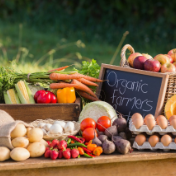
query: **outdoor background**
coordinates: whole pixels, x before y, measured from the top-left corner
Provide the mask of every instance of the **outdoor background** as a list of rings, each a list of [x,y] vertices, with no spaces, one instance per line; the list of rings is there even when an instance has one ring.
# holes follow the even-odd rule
[[[160,53],[166,53],[171,49],[176,47],[176,9],[175,11],[176,1],[170,1],[166,0],[158,1],[149,0],[144,2],[140,0],[109,0],[111,1],[103,0],[42,0],[0,0],[0,64],[5,65],[14,64],[18,70],[27,72],[30,71],[44,70],[50,67],[57,67],[68,64],[75,64],[79,69],[82,60],[91,60],[93,57],[99,64],[104,63],[112,63],[118,66],[120,59],[120,50],[124,44],[128,43],[132,45],[136,51],[143,53],[147,53],[153,56]],[[8,62],[14,60],[14,62]]]

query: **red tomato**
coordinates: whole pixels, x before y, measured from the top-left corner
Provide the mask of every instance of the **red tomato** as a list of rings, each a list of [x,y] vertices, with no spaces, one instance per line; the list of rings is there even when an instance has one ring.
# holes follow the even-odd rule
[[[96,124],[95,120],[94,120],[91,118],[87,118],[83,120],[80,125],[81,131],[83,131],[87,128],[96,128]]]
[[[97,133],[95,129],[93,128],[87,128],[83,131],[82,136],[85,140],[85,141],[89,141],[93,139],[94,139],[94,135],[98,136],[97,135]]]
[[[102,132],[104,132],[106,128],[110,127],[111,125],[111,119],[109,117],[105,116],[101,116],[97,121],[97,129]]]

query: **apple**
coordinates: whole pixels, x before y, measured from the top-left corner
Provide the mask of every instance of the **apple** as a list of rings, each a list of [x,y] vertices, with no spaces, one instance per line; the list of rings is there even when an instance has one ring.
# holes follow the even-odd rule
[[[170,55],[175,63],[176,59],[176,49],[173,49],[169,51],[168,54],[169,55]]]
[[[176,67],[176,62],[171,63]]]
[[[130,66],[133,67],[133,63],[134,59],[138,56],[142,56],[143,55],[137,52],[132,54],[128,57],[128,59],[127,60]]]
[[[147,59],[147,58],[143,56],[139,56],[135,58],[133,64],[133,66],[134,68],[144,70],[144,63]]]
[[[161,66],[161,71],[162,73],[169,72],[175,72],[176,71],[176,67],[171,63],[166,63]]]
[[[165,54],[169,59],[170,63],[173,63],[174,61],[172,57],[170,55],[166,54]]]
[[[156,72],[159,72],[161,67],[160,62],[157,60],[151,59],[147,59],[144,64],[144,70]]]
[[[154,59],[159,61],[161,65],[165,64],[166,63],[170,63],[170,61],[168,57],[166,55],[162,54],[159,54],[155,56]]]
[[[142,53],[142,55],[148,59],[152,59],[154,58],[150,55],[146,53]]]

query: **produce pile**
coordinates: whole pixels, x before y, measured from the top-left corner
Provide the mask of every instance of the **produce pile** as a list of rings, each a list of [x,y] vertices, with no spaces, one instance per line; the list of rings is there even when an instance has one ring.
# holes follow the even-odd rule
[[[27,127],[27,129],[23,123],[18,123],[15,128],[14,128],[10,134],[11,139],[11,143],[13,147],[13,148],[10,152],[10,149],[5,146],[0,147],[0,161],[4,161],[10,159],[10,158],[14,160],[15,161],[23,161],[29,158],[30,157],[35,158],[33,157],[38,157],[42,156],[45,152],[47,146],[48,146],[47,142],[43,139],[43,134],[42,130],[38,128],[35,128]]]
[[[33,122],[29,124],[33,126],[36,128],[40,128],[43,132],[43,138],[46,140],[52,140],[57,139],[59,140],[64,139],[69,135],[75,135],[79,132],[80,128],[80,124],[78,122],[72,121],[55,120],[49,119],[45,120],[39,119],[34,121]]]
[[[28,73],[30,74],[18,73],[14,72],[11,68],[0,67],[0,101],[4,101],[7,104],[24,104],[45,103],[74,103],[76,98],[75,92],[82,97],[89,100],[94,101],[98,100],[98,99],[94,92],[93,89],[99,85],[95,82],[102,82],[102,80],[96,78],[97,76],[97,70],[99,73],[99,66],[94,59],[92,62],[83,62],[83,66],[80,71],[74,70],[76,71],[64,71],[70,66],[66,66],[44,72]],[[37,90],[41,90],[41,91],[34,96]],[[39,83],[42,86],[34,86]],[[93,77],[88,75],[93,75]]]
[[[0,124],[0,135],[3,139],[0,143],[0,161],[11,159],[15,161],[24,161],[31,157],[43,157],[54,160],[59,159],[67,159],[84,157],[89,158],[97,157],[101,155],[120,154],[127,154],[133,151],[132,147],[140,150],[143,149],[172,149],[176,150],[176,139],[174,136],[176,133],[176,117],[173,110],[175,107],[176,96],[171,97],[166,104],[165,109],[165,113],[166,117],[161,115],[156,118],[151,114],[146,115],[144,119],[141,114],[137,113],[133,114],[129,123],[129,129],[126,119],[109,104],[103,101],[99,101],[95,93],[95,89],[103,80],[98,79],[100,68],[96,61],[92,59],[92,63],[83,61],[83,66],[81,70],[72,69],[71,71],[65,71],[70,66],[66,66],[44,72],[39,72],[27,74],[17,73],[9,68],[0,67],[0,99],[3,99],[6,104],[10,104],[61,103],[74,103],[78,95],[92,102],[87,103],[83,108],[79,116],[78,122],[49,119],[37,119],[29,124],[22,121],[15,121],[8,115],[9,122],[4,125]],[[153,59],[150,55],[137,53],[131,54],[128,59],[129,65],[137,69],[144,69],[149,71],[162,72],[162,73],[171,71],[175,72],[176,70],[168,70],[165,68],[172,68],[176,59],[175,50],[171,50],[167,55],[158,55]],[[131,138],[135,136],[133,146],[131,146]],[[6,135],[3,134],[3,129],[6,133]],[[13,121],[13,130],[11,130]]]
[[[115,152],[116,150],[120,153],[122,154],[126,154],[132,151],[131,145],[129,141],[126,139],[129,139],[129,136],[127,136],[127,130],[128,130],[127,126],[127,122],[125,118],[124,119],[120,113],[119,118],[114,119],[113,124],[111,120],[108,116],[102,116],[98,118],[97,122],[95,122],[95,120],[91,118],[85,118],[81,123],[81,125],[82,137],[88,142],[96,145],[102,147],[103,150],[102,150],[104,154],[111,154]],[[96,130],[97,128],[98,132]]]
[[[137,52],[130,55],[127,60],[131,68],[132,67],[136,69],[139,69],[149,71],[165,73],[168,72],[176,72],[176,49],[172,49],[166,54],[159,54],[154,57],[154,58],[148,54],[142,54]]]

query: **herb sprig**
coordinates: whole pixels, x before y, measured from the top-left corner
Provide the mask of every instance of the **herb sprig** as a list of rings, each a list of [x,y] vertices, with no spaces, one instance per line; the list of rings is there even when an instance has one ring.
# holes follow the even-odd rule
[[[82,62],[82,68],[79,70],[77,70],[78,72],[84,75],[86,75],[97,78],[99,77],[100,67],[96,61],[97,60],[92,59],[92,60],[91,62],[85,61]]]

